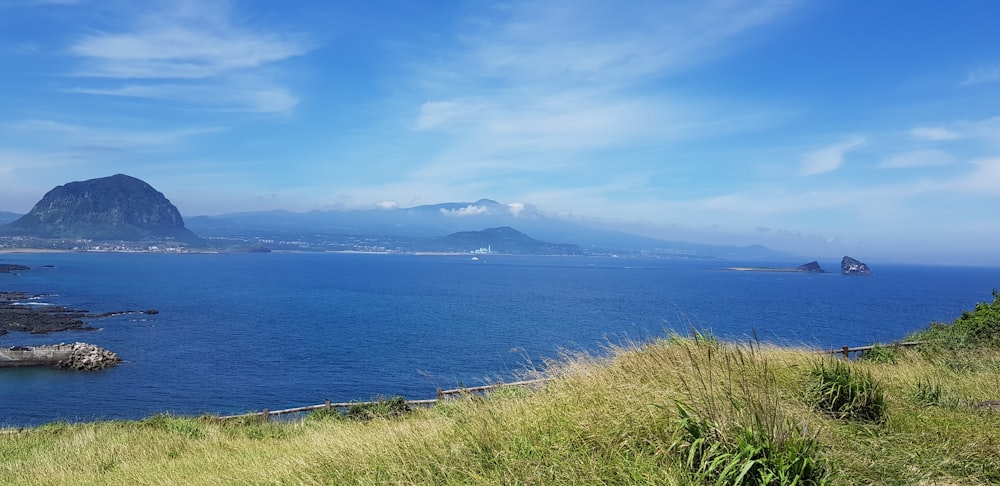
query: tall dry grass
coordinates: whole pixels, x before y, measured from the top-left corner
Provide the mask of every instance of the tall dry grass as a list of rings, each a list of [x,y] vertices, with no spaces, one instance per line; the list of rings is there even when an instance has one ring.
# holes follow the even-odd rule
[[[604,357],[567,353],[540,371],[551,379],[538,390],[505,389],[486,397],[452,400],[396,418],[368,417],[363,421],[330,418],[283,424],[158,416],[143,421],[56,424],[20,431],[0,431],[0,484],[692,484],[739,479],[748,484],[785,484],[800,476],[800,483],[869,484],[974,484],[1000,480],[1000,414],[976,407],[975,403],[1000,398],[1000,354],[983,352],[972,367],[954,367],[907,350],[894,363],[845,363],[850,370],[869,376],[885,394],[884,418],[879,422],[846,420],[823,412],[815,402],[813,369],[826,358],[811,350],[723,343],[697,336],[609,346]]]

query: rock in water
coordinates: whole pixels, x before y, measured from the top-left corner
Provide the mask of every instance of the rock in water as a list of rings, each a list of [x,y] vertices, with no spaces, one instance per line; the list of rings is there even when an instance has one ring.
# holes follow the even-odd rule
[[[867,264],[857,260],[848,256],[844,256],[841,263],[841,275],[870,275],[871,271]]]
[[[178,210],[167,198],[144,181],[122,174],[113,176],[70,183],[52,189],[37,203],[29,213],[0,229],[2,235],[51,238],[88,239],[103,241],[116,240],[125,241],[154,241],[171,240],[189,244],[200,242],[199,238],[186,228]]]
[[[73,343],[71,353],[64,359],[59,361],[56,366],[60,368],[68,368],[83,371],[99,371],[111,366],[117,365],[121,361],[119,357],[116,353],[110,351],[91,344],[83,343]]]
[[[798,271],[808,273],[826,273],[817,261],[814,261],[801,265],[795,269]]]

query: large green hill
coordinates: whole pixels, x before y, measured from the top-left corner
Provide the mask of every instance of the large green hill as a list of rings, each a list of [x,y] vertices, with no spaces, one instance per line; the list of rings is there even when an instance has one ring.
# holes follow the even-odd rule
[[[195,243],[201,240],[185,227],[183,219],[175,206],[161,193],[142,180],[121,173],[113,176],[69,183],[57,187],[46,193],[28,214],[0,228],[0,235],[56,239],[75,239],[137,241],[152,241],[173,240],[186,243]]]

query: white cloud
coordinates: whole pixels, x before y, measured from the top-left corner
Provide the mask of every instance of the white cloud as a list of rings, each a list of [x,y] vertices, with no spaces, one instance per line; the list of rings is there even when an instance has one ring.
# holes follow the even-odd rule
[[[441,208],[440,211],[445,216],[461,217],[476,216],[490,213],[491,211],[488,207],[475,205],[469,205],[459,209],[449,209]]]
[[[969,71],[965,79],[959,84],[962,86],[967,86],[985,83],[1000,81],[1000,64],[995,64],[993,65],[989,65],[981,66]]]
[[[249,24],[236,24],[228,2],[223,0],[207,0],[162,4],[150,8],[143,4],[144,11],[136,16],[121,11],[118,31],[99,31],[79,38],[68,47],[68,52],[80,60],[79,67],[71,75],[88,84],[71,90],[80,93],[176,101],[231,110],[276,113],[291,110],[299,102],[289,89],[275,83],[278,63],[306,53],[313,48],[298,36],[265,30]],[[114,86],[118,80],[127,80],[130,84]]]
[[[132,84],[109,89],[93,88],[76,88],[69,91],[77,93],[151,99],[180,101],[194,105],[204,105],[224,110],[266,113],[278,113],[290,110],[298,104],[298,99],[285,88],[271,85],[248,86],[243,82],[240,89],[234,89],[230,86],[166,84]]]
[[[65,145],[112,148],[124,148],[150,146],[167,146],[177,144],[188,138],[219,132],[224,129],[216,127],[206,127],[170,130],[152,130],[144,131],[138,130],[108,129],[65,123],[52,120],[34,119],[5,124],[4,127],[25,135],[41,135]]]
[[[488,25],[486,30],[472,37],[478,67],[491,75],[514,76],[532,79],[560,79],[570,83],[594,81],[630,83],[639,78],[702,62],[716,55],[725,42],[755,27],[768,23],[790,10],[794,3],[785,0],[753,2],[729,1],[707,1],[689,5],[637,1],[624,4],[573,0],[541,2],[512,2],[507,6],[508,22]]]
[[[931,141],[945,141],[956,140],[962,137],[958,133],[952,130],[939,127],[918,127],[910,130],[910,135],[914,138]]]
[[[910,135],[914,138],[922,140],[937,142],[941,141],[972,140],[984,141],[990,143],[1000,143],[1000,116],[978,120],[966,120],[953,122],[946,126],[930,127],[919,127],[911,130]]]
[[[428,130],[438,128],[455,123],[460,122],[474,116],[482,107],[459,100],[451,100],[449,101],[429,101],[421,105],[420,114],[416,124],[418,130]]]
[[[376,208],[383,210],[393,210],[399,208],[399,204],[395,201],[389,200],[384,201],[380,201],[376,203]]]
[[[509,203],[507,206],[509,211],[512,215],[516,217],[525,211],[526,207],[523,203],[518,203]]]
[[[866,139],[863,137],[853,137],[847,141],[811,152],[804,155],[801,165],[801,175],[815,175],[838,170],[843,163],[846,153],[864,144]]]
[[[541,2],[512,1],[495,7],[487,20],[472,18],[457,37],[457,50],[446,50],[419,70],[415,84],[426,88],[412,124],[417,131],[431,131],[450,136],[413,176],[423,178],[435,173],[453,179],[490,178],[498,174],[600,170],[608,161],[593,156],[594,152],[650,143],[664,144],[676,140],[758,128],[774,118],[772,107],[741,106],[741,102],[696,100],[691,97],[667,97],[644,88],[677,72],[739,47],[733,40],[759,26],[772,22],[792,9],[794,3],[782,0],[759,2],[721,0],[702,2],[696,6],[668,5],[654,0],[616,4],[583,0],[556,0]],[[617,161],[622,171],[644,163],[623,158]]]
[[[954,158],[949,154],[940,150],[932,149],[911,151],[895,154],[883,160],[879,167],[884,168],[907,168],[924,167],[945,166],[954,163]]]
[[[289,37],[235,25],[231,21],[228,2],[206,1],[182,2],[151,11],[133,20],[133,26],[126,32],[100,32],[83,37],[70,46],[69,52],[84,59],[84,66],[77,76],[121,78],[173,79],[214,77],[232,71],[259,67],[303,54],[309,50],[304,44]]]
[[[974,171],[964,177],[947,184],[952,188],[963,193],[968,192],[974,192],[993,197],[1000,197],[1000,157],[994,157],[973,160]]]

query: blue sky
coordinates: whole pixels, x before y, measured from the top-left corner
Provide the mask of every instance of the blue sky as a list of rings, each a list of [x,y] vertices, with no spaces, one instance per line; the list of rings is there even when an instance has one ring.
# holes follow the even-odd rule
[[[506,203],[529,204],[542,213],[669,239],[741,244],[758,243],[808,256],[855,255],[867,260],[1000,263],[1000,36],[996,30],[1000,4],[992,1],[923,2],[883,1],[509,1],[361,2],[0,0],[0,210],[25,212],[54,185],[123,172],[143,179],[167,195],[186,216],[279,208],[293,210],[393,207],[490,198]]]

